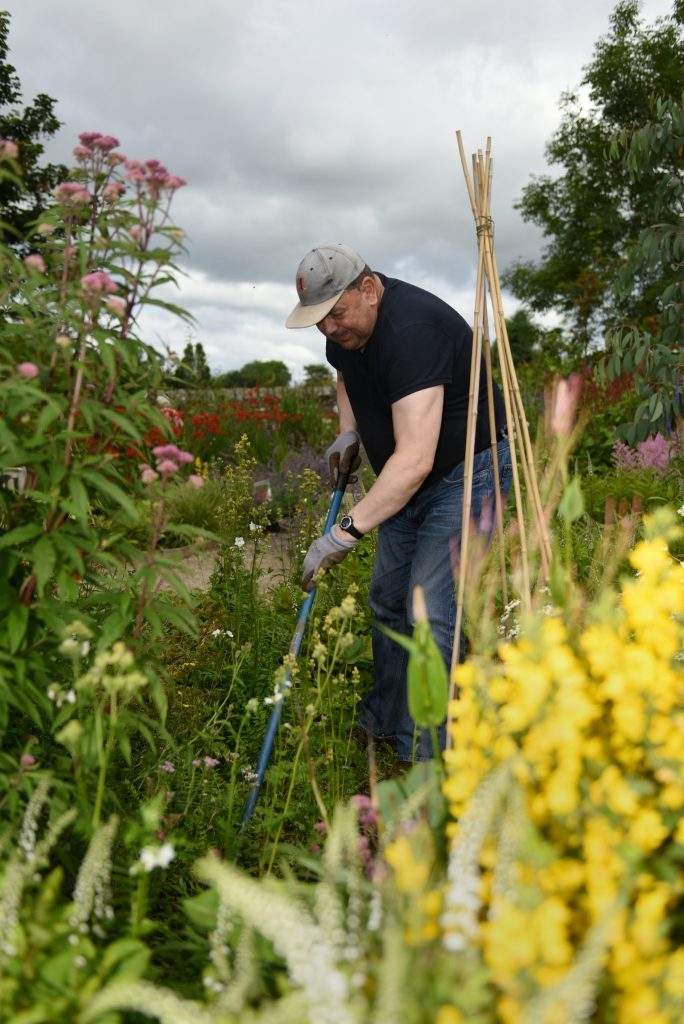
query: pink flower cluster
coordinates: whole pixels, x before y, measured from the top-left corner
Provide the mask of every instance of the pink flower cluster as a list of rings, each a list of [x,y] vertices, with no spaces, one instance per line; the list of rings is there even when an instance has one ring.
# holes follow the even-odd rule
[[[31,362],[23,362],[17,365],[17,371],[22,378],[27,379],[32,379],[38,376],[39,370],[35,363]]]
[[[162,481],[166,481],[170,475],[179,471],[182,465],[194,462],[194,457],[191,453],[183,451],[173,444],[155,446],[152,450],[156,460],[156,468],[152,468],[149,464],[144,464],[140,467],[141,475],[141,481],[145,484],[152,483],[161,477]],[[204,483],[203,477],[192,474],[188,477],[188,481],[194,488],[201,488]]]
[[[568,435],[573,430],[577,405],[582,392],[583,380],[580,374],[572,373],[567,379],[561,377],[555,382],[551,413],[551,429],[558,436],[563,437]]]
[[[661,473],[666,469],[674,452],[675,444],[673,440],[669,439],[658,433],[655,437],[651,437],[639,443],[633,448],[624,443],[619,441],[614,445],[612,455],[613,462],[616,468],[624,472],[637,472],[641,470],[652,470]]]
[[[78,182],[62,182],[52,190],[52,194],[57,201],[66,205],[78,206],[90,203],[92,198],[87,188]]]
[[[103,271],[95,271],[85,275],[81,279],[81,285],[86,293],[93,295],[97,295],[112,294],[118,290],[118,286],[110,276],[110,275]]]
[[[151,159],[143,162],[132,160],[127,161],[125,165],[126,171],[125,177],[131,181],[145,184],[155,195],[164,190],[174,191],[187,183],[185,179],[171,174],[158,160]]]
[[[17,160],[19,154],[18,147],[16,143],[12,141],[4,139],[0,137],[0,161],[10,159]]]
[[[24,265],[30,270],[45,273],[46,269],[46,265],[42,257],[38,254],[32,254],[24,258]]]

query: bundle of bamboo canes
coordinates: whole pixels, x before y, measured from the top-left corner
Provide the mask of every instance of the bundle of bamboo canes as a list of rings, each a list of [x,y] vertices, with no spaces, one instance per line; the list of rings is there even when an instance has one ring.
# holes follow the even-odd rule
[[[494,414],[490,327],[490,310],[496,343],[511,453],[514,492],[520,549],[521,582],[520,599],[527,610],[531,605],[531,588],[525,515],[520,480],[521,470],[528,500],[542,577],[547,577],[551,558],[551,544],[538,484],[531,441],[508,338],[494,244],[494,231],[490,205],[492,177],[491,138],[487,139],[486,150],[472,155],[472,178],[469,171],[460,131],[457,136],[459,151],[476,230],[478,252],[468,419],[464,473],[464,499],[458,577],[457,612],[451,669],[450,702],[454,695],[454,669],[458,659],[464,599],[469,563],[469,547],[475,436],[482,357],[486,368],[492,454],[495,468],[496,518],[504,605],[508,601],[503,520]]]

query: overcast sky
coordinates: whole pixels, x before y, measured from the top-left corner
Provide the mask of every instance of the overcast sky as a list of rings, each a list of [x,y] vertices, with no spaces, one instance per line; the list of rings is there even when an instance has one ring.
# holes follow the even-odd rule
[[[129,158],[158,158],[189,184],[176,195],[175,220],[187,233],[189,250],[179,300],[196,318],[193,340],[202,341],[213,370],[238,368],[251,359],[282,359],[298,377],[306,363],[324,361],[323,339],[315,329],[288,331],[282,323],[296,301],[294,279],[297,263],[313,245],[340,240],[355,247],[372,267],[436,291],[472,322],[476,250],[473,224],[454,135],[461,128],[468,155],[491,138],[494,161],[493,205],[499,266],[538,254],[542,239],[512,207],[531,174],[545,173],[544,145],[558,123],[560,93],[577,85],[597,39],[607,31],[613,0],[298,0],[8,0],[11,14],[10,59],[20,75],[25,103],[40,91],[55,97],[62,128],[49,147],[50,158],[71,164],[71,149],[84,129],[115,135]],[[156,314],[145,319],[146,340],[181,351],[187,340],[188,327]],[[644,0],[642,11],[647,23],[672,11],[672,0]],[[514,312],[517,303],[508,296],[506,313]]]

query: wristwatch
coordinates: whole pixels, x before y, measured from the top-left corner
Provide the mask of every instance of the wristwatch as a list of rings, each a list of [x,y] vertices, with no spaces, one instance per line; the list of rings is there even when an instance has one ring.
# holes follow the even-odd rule
[[[356,527],[351,516],[346,514],[341,517],[339,524],[340,529],[349,534],[358,540],[359,540],[364,536]]]

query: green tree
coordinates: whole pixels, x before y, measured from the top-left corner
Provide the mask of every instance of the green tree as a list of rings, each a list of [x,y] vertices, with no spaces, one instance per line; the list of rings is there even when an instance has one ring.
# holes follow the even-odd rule
[[[655,221],[661,186],[672,170],[666,164],[655,164],[648,175],[633,175],[623,162],[608,157],[612,139],[619,133],[646,123],[656,96],[677,98],[684,87],[684,0],[673,0],[672,15],[646,27],[640,17],[640,0],[620,0],[611,15],[609,32],[597,42],[591,62],[585,67],[579,90],[561,98],[561,124],[546,146],[547,161],[564,169],[559,176],[537,176],[526,186],[518,206],[524,219],[540,226],[547,240],[540,262],[517,262],[504,277],[505,282],[533,311],[560,310],[568,319],[576,349],[585,353],[602,330],[628,317],[645,316],[655,293],[651,287],[616,293],[611,287],[628,248],[636,243],[640,232]]]
[[[304,375],[305,373],[304,384],[307,386],[323,386],[332,385],[333,381],[333,375],[329,365],[321,363],[309,364],[304,366]]]
[[[535,323],[527,310],[521,307],[511,317],[506,319],[506,325],[508,338],[514,363],[517,366],[531,361],[538,349],[544,332]]]
[[[290,385],[291,380],[291,374],[288,368],[282,361],[276,360],[259,361],[255,360],[244,365],[240,372],[244,387],[278,387]]]
[[[684,92],[679,101],[662,99],[655,104],[651,121],[637,130],[623,133],[614,141],[613,154],[622,157],[629,174],[637,180],[651,177],[661,168],[669,168],[669,174],[659,174],[654,207],[654,222],[643,229],[630,249],[615,285],[618,299],[659,291],[645,324],[634,321],[608,333],[609,356],[603,362],[603,370],[611,380],[625,373],[632,373],[640,403],[631,422],[620,425],[617,433],[631,445],[659,432],[666,434],[673,427],[675,417],[683,412],[677,398],[682,386],[682,355],[684,348],[684,176],[681,169],[684,152]]]
[[[31,103],[21,108],[22,89],[15,67],[8,63],[10,16],[8,11],[0,11],[0,137],[11,140],[18,145],[22,172],[21,178],[5,177],[0,183],[0,236],[6,243],[27,251],[26,239],[31,226],[45,207],[51,189],[66,177],[67,168],[58,164],[40,164],[44,151],[43,141],[53,136],[62,124],[54,114],[55,100],[43,93],[38,94]]]
[[[189,340],[184,348],[181,362],[175,371],[173,384],[177,387],[200,387],[212,385],[211,371],[208,365],[205,351],[201,342],[193,343]]]

